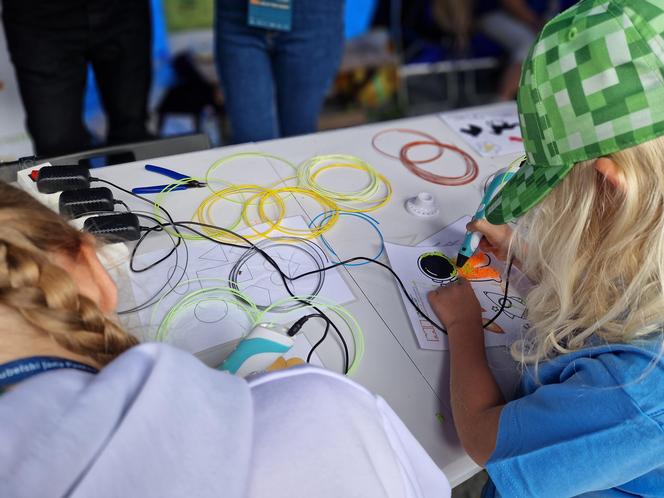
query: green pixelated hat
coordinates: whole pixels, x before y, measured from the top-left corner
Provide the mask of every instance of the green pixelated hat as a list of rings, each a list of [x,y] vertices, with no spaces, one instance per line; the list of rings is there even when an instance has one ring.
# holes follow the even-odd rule
[[[540,34],[524,64],[518,98],[520,121],[526,152],[526,162],[487,207],[487,219],[494,224],[507,223],[522,215],[545,197],[578,162],[593,159],[649,141],[664,134],[664,0],[583,0],[549,22]]]

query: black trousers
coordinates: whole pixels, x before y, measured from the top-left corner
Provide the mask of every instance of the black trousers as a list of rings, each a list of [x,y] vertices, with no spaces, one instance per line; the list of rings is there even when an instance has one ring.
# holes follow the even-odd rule
[[[88,63],[92,65],[108,123],[108,144],[140,141],[147,137],[146,125],[148,97],[151,80],[151,25],[149,0],[3,0],[2,16],[9,50],[15,69],[21,96],[27,115],[27,127],[33,141],[37,155],[47,157],[85,150],[91,146],[90,136],[83,122],[83,106]]]

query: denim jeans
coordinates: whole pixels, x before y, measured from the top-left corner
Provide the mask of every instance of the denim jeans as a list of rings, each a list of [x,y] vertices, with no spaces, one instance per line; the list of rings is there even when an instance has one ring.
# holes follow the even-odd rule
[[[343,26],[344,0],[293,0],[292,30],[288,32],[273,31],[247,26],[248,0],[217,0],[215,20],[216,44],[216,60],[235,143],[257,141],[314,132],[317,128],[317,120],[327,91],[337,71],[343,51]]]

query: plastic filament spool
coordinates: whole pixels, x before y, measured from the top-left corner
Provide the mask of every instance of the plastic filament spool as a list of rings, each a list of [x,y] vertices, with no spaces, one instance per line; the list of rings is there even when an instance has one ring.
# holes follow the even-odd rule
[[[372,146],[376,151],[385,156],[393,159],[400,160],[400,156],[392,154],[380,148],[377,143],[379,138],[387,134],[393,133],[396,134],[407,134],[416,136],[420,139],[423,138],[431,142],[437,142],[437,139],[426,133],[417,130],[400,128],[394,128],[392,129],[386,129],[379,132],[372,138]],[[444,149],[439,147],[437,153],[428,159],[412,161],[417,164],[423,164],[432,162],[438,159],[443,155]]]
[[[407,144],[403,146],[400,152],[400,157],[402,164],[414,174],[427,181],[438,185],[451,186],[462,186],[472,182],[478,176],[479,170],[477,163],[473,157],[462,149],[456,146],[435,141],[415,141]],[[409,153],[413,148],[421,147],[423,146],[435,146],[446,151],[445,157],[447,158],[451,155],[459,155],[464,162],[465,166],[465,172],[459,176],[441,176],[420,168],[417,162],[410,158]]]
[[[262,311],[269,308],[273,312],[282,313],[291,311],[306,306],[302,303],[294,300],[283,305],[277,306],[270,303],[262,305],[244,297],[249,295],[240,289],[239,278],[243,268],[253,257],[260,254],[259,249],[267,252],[271,249],[285,247],[291,250],[300,252],[307,256],[318,271],[325,267],[325,253],[314,242],[293,237],[279,237],[279,238],[261,241],[241,255],[231,269],[229,275],[229,286],[235,293],[237,298]],[[315,282],[306,298],[311,300],[321,292],[325,279],[325,272],[315,273]],[[287,272],[288,277],[296,276]]]
[[[378,220],[366,214],[362,213],[346,212],[342,211],[337,214],[341,217],[351,217],[365,221],[372,227],[379,237],[380,241],[380,248],[377,254],[371,259],[378,260],[385,250],[385,242],[384,237],[380,229]],[[309,224],[309,226],[321,226],[335,213],[329,212],[322,212],[315,217]],[[328,251],[330,253],[335,257],[338,262],[342,260],[341,259],[322,233],[319,238],[322,243]],[[367,265],[371,263],[371,261],[361,261],[363,262],[350,263],[346,263],[342,266],[351,267]]]
[[[439,214],[439,208],[435,205],[435,200],[432,194],[425,192],[421,192],[416,196],[407,200],[405,205],[408,212],[413,215],[420,217],[432,217]]]
[[[299,186],[313,191],[319,195],[332,201],[346,212],[367,212],[376,210],[388,203],[392,195],[392,187],[388,180],[374,168],[366,162],[356,156],[335,154],[313,157],[303,162],[298,168],[298,182]],[[358,190],[345,192],[325,187],[317,180],[322,173],[341,168],[362,171],[367,177],[367,183]]]

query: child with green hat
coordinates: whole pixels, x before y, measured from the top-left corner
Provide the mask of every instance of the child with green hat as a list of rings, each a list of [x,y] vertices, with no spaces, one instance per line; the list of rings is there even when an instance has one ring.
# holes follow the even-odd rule
[[[487,208],[487,221],[473,222],[469,228],[485,235],[480,247],[513,260],[535,284],[526,299],[531,327],[512,347],[512,355],[525,366],[518,399],[506,402],[488,367],[484,351],[481,309],[467,281],[438,289],[429,296],[433,308],[449,332],[452,404],[458,435],[471,458],[486,468],[491,479],[484,491],[484,497],[664,496],[664,0],[584,0],[546,24],[524,65],[518,98],[521,126],[527,155],[521,168]]]

